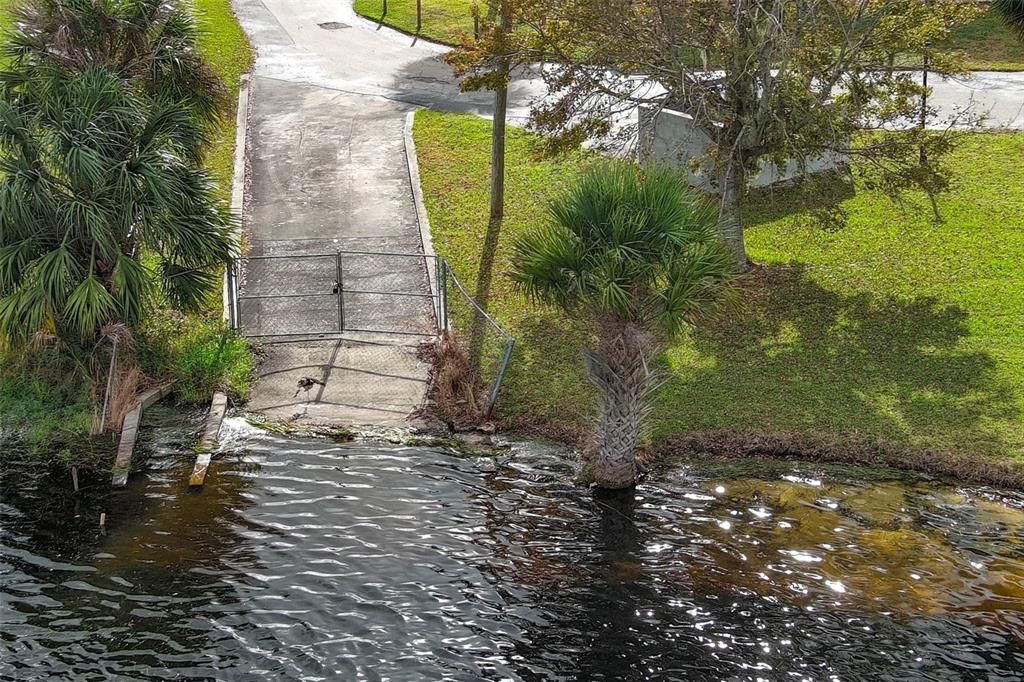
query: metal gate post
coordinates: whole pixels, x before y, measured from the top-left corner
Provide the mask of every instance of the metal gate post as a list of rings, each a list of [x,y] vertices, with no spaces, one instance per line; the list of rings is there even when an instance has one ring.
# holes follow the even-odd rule
[[[337,282],[336,282],[338,301],[338,330],[342,333],[345,329],[344,298],[342,254],[340,251],[336,254],[336,274]]]
[[[241,317],[238,302],[238,281],[239,261],[237,258],[232,260],[228,268],[229,325],[233,329],[239,329],[241,326]]]
[[[444,332],[448,330],[448,310],[447,273],[448,265],[445,259],[438,257],[439,271],[439,286],[438,291],[439,301],[438,299],[439,315],[438,320],[440,327],[440,331]]]
[[[514,338],[509,338],[506,343],[506,347],[498,374],[491,392],[489,398],[486,414],[490,416],[496,404],[503,381],[509,365],[514,348],[516,343]]]

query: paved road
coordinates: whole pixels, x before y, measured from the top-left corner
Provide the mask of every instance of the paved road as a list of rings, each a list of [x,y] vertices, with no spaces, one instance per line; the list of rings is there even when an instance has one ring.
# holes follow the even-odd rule
[[[310,84],[361,94],[376,95],[419,106],[484,114],[490,112],[491,98],[487,93],[460,93],[450,70],[439,58],[446,49],[376,25],[354,14],[349,0],[235,0],[236,10],[260,51],[256,72],[260,76]],[[933,101],[943,117],[964,106],[988,115],[988,126],[1024,129],[1024,73],[977,72],[967,80],[950,79],[934,83]],[[514,81],[510,92],[511,118],[524,121],[530,103],[545,94],[545,88],[539,80],[521,79]],[[348,27],[327,31],[319,25],[334,22]]]

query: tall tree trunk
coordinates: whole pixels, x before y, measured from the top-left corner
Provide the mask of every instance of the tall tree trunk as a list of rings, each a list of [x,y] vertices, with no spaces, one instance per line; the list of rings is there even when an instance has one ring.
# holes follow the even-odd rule
[[[480,306],[487,309],[493,274],[493,265],[503,219],[504,207],[505,154],[507,97],[507,87],[503,87],[495,91],[494,104],[494,114],[492,132],[490,206],[487,231],[485,237],[477,279],[475,297]]]
[[[750,261],[745,248],[744,225],[742,210],[742,198],[746,183],[746,174],[744,165],[733,155],[731,155],[719,164],[718,186],[721,193],[720,198],[719,225],[723,240],[731,250],[737,264],[741,271],[749,269]]]
[[[495,90],[492,135],[490,206],[490,223],[500,223],[503,218],[505,170],[506,125],[507,113],[508,87],[506,85]]]
[[[592,440],[583,450],[584,477],[599,488],[620,489],[635,485],[640,472],[636,457],[636,451],[641,442],[650,410],[650,399],[654,384],[654,378],[648,363],[655,349],[653,338],[648,332],[631,323],[618,320],[606,320],[600,324],[598,348],[587,354],[588,374],[600,392],[596,427]]]
[[[508,93],[507,83],[510,67],[508,60],[502,60],[497,68],[506,76],[505,84],[495,90],[492,132],[490,204],[488,227],[484,242],[476,284],[475,299],[484,310],[488,309],[493,276],[493,268],[503,219],[504,207],[506,128]],[[471,328],[470,341],[470,356],[471,366],[478,376],[482,375],[484,335],[488,323],[482,316],[477,315]],[[511,9],[505,1],[501,0],[500,5],[502,31],[511,31]],[[488,7],[494,7],[495,3],[490,3]]]

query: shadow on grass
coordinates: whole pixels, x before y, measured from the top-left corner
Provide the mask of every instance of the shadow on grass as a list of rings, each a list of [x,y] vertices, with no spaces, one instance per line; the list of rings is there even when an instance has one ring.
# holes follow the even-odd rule
[[[748,228],[791,216],[805,216],[823,229],[834,230],[843,228],[848,218],[841,204],[855,195],[856,191],[852,177],[843,170],[816,174],[790,184],[760,188],[750,192],[744,206],[745,216]]]
[[[746,310],[738,319],[726,320],[694,331],[690,345],[698,353],[674,351],[668,358],[674,369],[661,394],[655,414],[658,436],[704,428],[742,428],[768,431],[809,430],[837,434],[864,435],[967,452],[1002,453],[1008,448],[988,426],[1020,418],[1013,388],[997,377],[994,358],[968,346],[967,311],[927,296],[906,300],[861,293],[843,294],[824,288],[810,277],[806,266],[798,266],[761,268],[747,281]]]

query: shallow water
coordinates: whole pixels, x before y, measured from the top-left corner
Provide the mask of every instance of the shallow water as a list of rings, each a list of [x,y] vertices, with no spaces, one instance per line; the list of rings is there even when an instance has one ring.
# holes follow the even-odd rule
[[[146,432],[150,456],[126,492],[88,488],[74,500],[43,480],[28,486],[18,472],[5,471],[0,520],[0,676],[5,679],[606,680],[1024,680],[1024,498],[923,483],[851,482],[841,475],[789,471],[768,480],[683,466],[639,488],[634,499],[596,497],[572,484],[573,466],[561,453],[523,447],[493,463],[422,449],[351,446],[273,436],[230,420],[231,435],[202,493],[185,489],[190,459],[179,454],[190,438],[174,413],[156,411]],[[107,512],[107,532],[98,530],[99,511]]]

